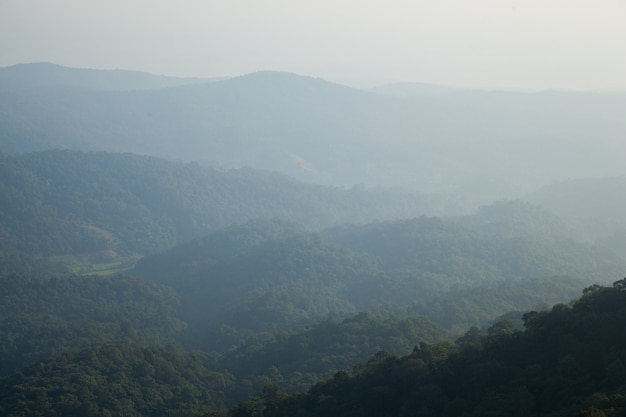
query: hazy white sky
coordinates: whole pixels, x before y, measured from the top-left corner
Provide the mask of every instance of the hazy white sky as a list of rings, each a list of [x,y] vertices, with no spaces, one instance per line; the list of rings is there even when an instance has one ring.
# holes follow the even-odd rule
[[[264,69],[286,71],[334,80],[411,81],[488,88],[525,88],[626,89],[626,0],[331,0],[177,0],[0,0],[0,66],[44,61],[77,67],[134,69],[160,74],[184,76],[233,76]]]

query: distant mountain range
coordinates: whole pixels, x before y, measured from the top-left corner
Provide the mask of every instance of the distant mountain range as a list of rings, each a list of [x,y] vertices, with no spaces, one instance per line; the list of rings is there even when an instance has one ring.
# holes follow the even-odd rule
[[[0,69],[0,375],[0,416],[147,415],[223,416],[406,415],[623,415],[626,349],[624,345],[626,245],[626,94],[483,92],[418,84],[394,84],[368,92],[293,73],[261,72],[230,79],[184,79],[133,72],[65,68],[51,64],[25,64]]]
[[[183,78],[149,74],[144,72],[123,70],[105,70],[70,68],[50,63],[39,63],[35,64],[20,64],[8,67],[0,67],[0,91],[13,91],[43,87],[64,86],[106,91],[145,90],[165,88],[188,84],[209,82],[222,80],[225,78]]]
[[[460,207],[471,207],[505,197],[514,197],[557,179],[626,175],[624,135],[626,131],[626,94],[545,92],[525,93],[443,90],[432,86],[421,86],[422,95],[408,90],[404,98],[351,88],[314,78],[279,72],[261,72],[219,81],[162,77],[126,71],[103,71],[67,68],[46,64],[28,64],[0,69],[0,152],[23,152],[48,149],[104,150],[152,155],[178,160],[204,160],[225,167],[249,167],[277,171],[308,182],[338,185],[370,184],[409,187],[454,195]],[[395,96],[402,86],[394,86]]]
[[[381,94],[402,97],[439,97],[461,91],[461,90],[443,86],[423,83],[405,82],[401,82],[399,83],[394,83],[386,84],[370,89],[369,91]]]

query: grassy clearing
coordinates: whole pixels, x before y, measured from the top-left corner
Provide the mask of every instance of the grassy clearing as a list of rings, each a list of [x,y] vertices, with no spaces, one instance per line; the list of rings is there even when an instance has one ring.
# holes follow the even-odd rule
[[[115,256],[105,253],[97,253],[93,254],[71,255],[56,256],[50,259],[54,262],[75,274],[82,275],[93,275],[106,276],[126,271],[132,268],[135,263],[142,257],[137,254],[124,257],[115,255]]]

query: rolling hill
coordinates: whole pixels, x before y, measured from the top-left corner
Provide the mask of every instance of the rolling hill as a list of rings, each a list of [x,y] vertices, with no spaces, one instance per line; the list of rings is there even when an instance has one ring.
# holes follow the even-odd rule
[[[35,80],[31,89],[0,92],[0,151],[15,152],[60,148],[132,152],[176,159],[212,161],[225,167],[248,167],[275,170],[309,182],[346,185],[367,184],[404,186],[454,195],[460,207],[471,207],[498,198],[516,196],[551,181],[568,178],[624,175],[623,157],[626,151],[621,139],[625,131],[626,96],[617,94],[552,92],[524,93],[461,91],[442,96],[394,97],[353,89],[319,79],[285,73],[261,72],[216,82],[184,85],[155,90],[131,91],[111,91],[77,89],[71,86],[39,87]]]
[[[249,169],[224,170],[198,163],[183,163],[129,154],[65,151],[48,151],[21,155],[0,155],[0,237],[1,270],[11,270],[13,265],[27,266],[42,258],[56,257],[62,263],[62,256],[96,255],[111,258],[153,253],[226,226],[258,218],[283,218],[313,230],[348,222],[366,222],[377,218],[388,219],[417,215],[429,210],[430,200],[415,193],[364,187],[348,189],[305,184],[279,174]]]

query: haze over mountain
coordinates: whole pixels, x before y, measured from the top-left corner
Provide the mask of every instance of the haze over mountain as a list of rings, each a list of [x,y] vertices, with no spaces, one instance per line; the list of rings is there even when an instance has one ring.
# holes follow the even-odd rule
[[[404,97],[439,97],[456,92],[461,91],[458,89],[442,86],[423,83],[393,83],[381,85],[368,90],[376,93],[393,96]]]
[[[391,82],[420,82],[473,88],[526,89],[537,90],[549,88],[585,90],[602,89],[626,89],[625,24],[626,5],[620,0],[579,1],[553,0],[548,4],[539,0],[496,2],[492,0],[431,2],[322,1],[286,2],[280,0],[228,2],[152,2],[145,0],[133,0],[132,6],[122,0],[111,0],[106,7],[93,7],[80,0],[63,0],[61,4],[42,0],[19,1],[5,0],[0,2],[0,66],[26,62],[48,61],[80,68],[124,68],[182,76],[235,76],[265,69],[312,75],[334,80],[376,81],[373,85]]]
[[[571,2],[564,0],[406,2],[249,0],[222,2],[0,0],[0,417],[352,417],[626,417],[626,157],[626,1]]]
[[[416,216],[433,210],[428,199],[419,194],[368,187],[345,189],[302,183],[280,174],[248,169],[222,170],[196,163],[183,163],[130,154],[90,153],[57,150],[18,155],[0,155],[0,249],[0,270],[10,270],[22,253],[27,259],[66,255],[92,255],[109,251],[115,256],[152,253],[220,228],[258,218],[279,218],[298,223],[311,230],[349,222],[360,222]],[[32,265],[32,259],[22,264]]]
[[[471,206],[497,198],[515,196],[555,180],[571,178],[626,175],[623,156],[626,152],[626,144],[621,140],[626,130],[626,94],[553,92],[527,93],[460,91],[441,96],[393,97],[357,90],[318,79],[285,73],[261,72],[227,80],[146,91],[104,91],[69,88],[34,88],[19,91],[5,91],[0,94],[0,136],[3,152],[18,152],[60,148],[132,152],[176,159],[191,159],[211,161],[225,167],[251,167],[279,171],[309,182],[340,185],[367,184],[408,187],[455,195],[459,202]],[[74,70],[66,69],[68,80]],[[53,66],[55,74],[62,69]]]
[[[71,68],[64,67],[50,63],[39,63],[35,64],[19,64],[8,67],[0,67],[0,91],[12,91],[42,87],[72,87],[106,91],[143,90],[157,89],[196,83],[203,83],[220,80],[207,78],[185,78],[165,76],[159,76],[137,71],[119,70],[102,70]]]

